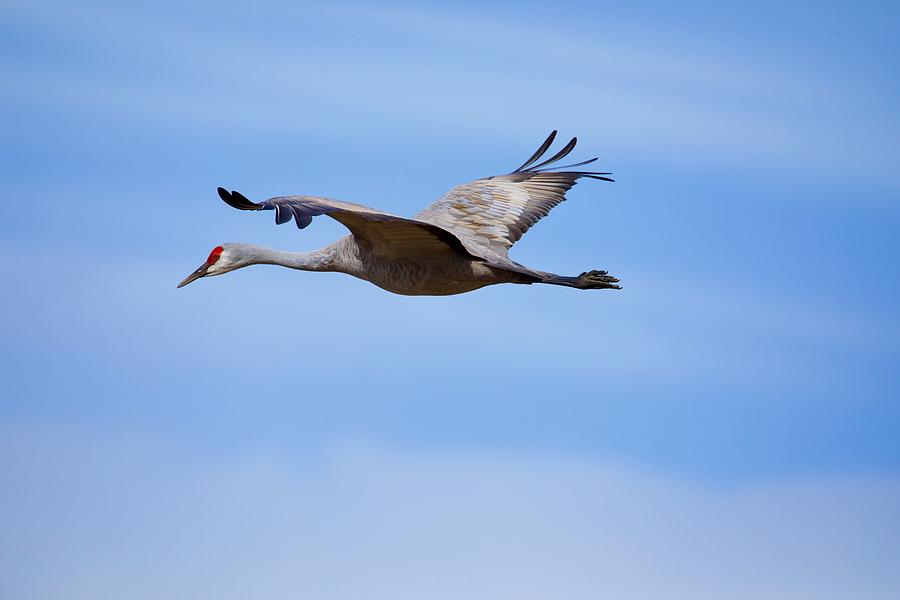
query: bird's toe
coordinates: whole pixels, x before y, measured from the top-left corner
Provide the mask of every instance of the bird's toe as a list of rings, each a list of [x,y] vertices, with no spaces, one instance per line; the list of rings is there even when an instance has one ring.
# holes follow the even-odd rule
[[[622,289],[617,284],[620,280],[613,276],[609,275],[607,271],[603,270],[592,270],[581,274],[579,278],[585,289]]]

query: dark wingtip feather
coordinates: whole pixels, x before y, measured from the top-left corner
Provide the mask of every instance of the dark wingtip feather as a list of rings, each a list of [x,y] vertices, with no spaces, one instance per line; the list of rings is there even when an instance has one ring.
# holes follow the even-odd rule
[[[256,203],[251,201],[239,192],[232,190],[232,196],[244,205],[248,207],[248,209],[258,209],[259,205]]]
[[[554,171],[558,171],[564,169],[581,166],[593,163],[599,159],[599,157],[595,157],[590,159],[576,163],[565,165],[557,166],[553,166],[542,169],[538,169],[532,168],[528,170],[532,172],[539,173]]]
[[[557,130],[553,130],[542,144],[526,162],[516,169],[513,173],[517,173],[522,171],[543,156],[552,144],[557,134]]]
[[[574,149],[577,144],[577,137],[573,137],[559,152],[547,160],[529,168],[532,171],[544,166],[549,165],[560,160],[569,154]]]
[[[307,213],[295,212],[295,219],[296,225],[299,229],[303,229],[307,227],[311,223],[313,219],[312,215]]]
[[[218,194],[223,201],[234,208],[241,210],[259,210],[263,208],[262,206],[249,200],[239,192],[235,191],[229,192],[225,189],[219,186],[217,189]]]
[[[289,205],[276,204],[275,207],[276,214],[275,215],[275,224],[280,225],[289,221],[293,218],[293,213]]]

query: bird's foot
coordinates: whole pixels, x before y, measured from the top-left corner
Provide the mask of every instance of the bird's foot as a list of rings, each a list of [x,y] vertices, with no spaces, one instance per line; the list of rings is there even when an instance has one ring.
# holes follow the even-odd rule
[[[617,284],[620,280],[610,275],[604,270],[592,270],[581,274],[576,279],[578,288],[583,289],[623,289]]]

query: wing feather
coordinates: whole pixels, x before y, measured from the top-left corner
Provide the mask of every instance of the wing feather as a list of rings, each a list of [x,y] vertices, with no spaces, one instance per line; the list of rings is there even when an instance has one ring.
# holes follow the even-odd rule
[[[569,154],[573,150],[577,143],[577,137],[573,137],[559,152],[549,159],[531,167],[527,170],[533,171],[545,166],[551,164],[560,160]]]
[[[238,192],[230,192],[220,187],[218,191],[220,197],[230,206],[243,210],[275,210],[276,224],[283,224],[294,218],[298,228],[303,229],[318,215],[328,215],[346,226],[357,240],[373,249],[376,253],[385,258],[415,257],[421,259],[430,258],[440,260],[461,254],[473,259],[484,260],[479,256],[472,254],[454,234],[434,224],[401,217],[358,204],[325,198],[308,196],[275,197],[259,203],[252,202]]]
[[[557,130],[553,130],[542,144],[527,161],[513,172],[520,172],[526,169],[533,163],[541,158],[546,152],[552,144],[557,134]]]
[[[578,143],[575,137],[550,159],[530,167],[546,153],[556,136],[554,130],[537,151],[518,169],[508,174],[481,179],[457,186],[415,216],[417,220],[431,223],[454,233],[470,252],[493,262],[509,262],[508,251],[534,224],[565,199],[565,195],[581,177],[610,181],[610,173],[587,171],[560,171],[555,169],[576,167],[595,162],[595,158],[562,167],[549,166],[567,156]]]

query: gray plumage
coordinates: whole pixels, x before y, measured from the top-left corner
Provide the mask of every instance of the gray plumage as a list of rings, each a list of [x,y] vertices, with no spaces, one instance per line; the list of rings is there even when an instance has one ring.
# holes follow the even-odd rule
[[[243,210],[274,210],[277,225],[293,220],[303,230],[317,215],[328,215],[348,227],[350,235],[321,250],[307,253],[289,253],[243,244],[224,244],[216,249],[205,264],[180,285],[184,285],[200,277],[220,274],[251,264],[274,264],[305,270],[343,272],[363,279],[394,293],[409,295],[446,295],[462,293],[497,283],[544,283],[586,289],[620,289],[615,278],[602,271],[589,271],[575,277],[565,277],[532,269],[510,260],[508,251],[528,229],[565,199],[565,195],[581,177],[609,181],[609,173],[562,170],[595,162],[596,158],[563,167],[549,166],[567,156],[577,144],[576,137],[551,158],[537,164],[553,143],[556,135],[554,130],[528,161],[511,173],[477,180],[457,186],[412,218],[406,218],[353,203],[313,196],[274,197],[256,204],[237,192],[218,188],[219,195],[230,206]]]

